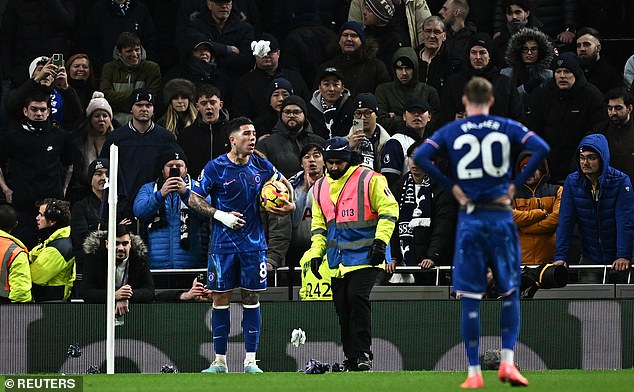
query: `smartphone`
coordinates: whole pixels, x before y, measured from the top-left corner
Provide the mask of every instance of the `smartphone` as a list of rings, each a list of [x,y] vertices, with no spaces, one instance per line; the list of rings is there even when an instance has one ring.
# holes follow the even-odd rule
[[[180,169],[176,167],[171,167],[169,170],[169,177],[180,177]]]
[[[63,54],[62,54],[57,53],[52,55],[52,64],[58,67],[63,67],[64,65],[64,59]]]
[[[352,126],[352,130],[353,134],[358,132],[362,132],[363,130],[363,119],[353,119]]]
[[[200,272],[197,276],[197,281],[205,286],[206,286],[207,282],[207,280],[205,274],[201,273]]]

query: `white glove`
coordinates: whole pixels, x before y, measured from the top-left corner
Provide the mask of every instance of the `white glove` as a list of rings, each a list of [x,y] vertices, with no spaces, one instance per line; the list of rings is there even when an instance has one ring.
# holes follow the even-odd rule
[[[235,225],[238,223],[239,217],[230,213],[225,212],[217,209],[213,215],[213,218],[219,221],[229,228],[234,229]]]
[[[270,41],[267,41],[262,40],[258,41],[252,41],[251,44],[251,48],[253,52],[253,55],[259,57],[263,57],[267,55],[270,51]]]
[[[304,331],[300,328],[299,329],[295,329],[292,331],[291,338],[290,342],[296,347],[297,347],[304,344],[306,340],[306,336]]]

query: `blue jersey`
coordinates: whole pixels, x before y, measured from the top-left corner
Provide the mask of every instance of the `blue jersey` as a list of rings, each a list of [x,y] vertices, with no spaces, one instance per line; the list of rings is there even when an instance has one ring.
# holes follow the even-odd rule
[[[423,143],[414,156],[415,161],[429,174],[447,188],[451,188],[456,182],[469,199],[475,202],[489,202],[507,193],[513,171],[511,156],[512,147],[518,147],[532,151],[533,155],[526,169],[515,180],[516,187],[521,186],[539,166],[548,153],[548,145],[538,136],[519,123],[509,119],[487,115],[475,115],[450,123],[437,131]],[[430,158],[442,150],[446,152],[453,171],[453,181],[445,176],[431,163]]]
[[[253,252],[267,249],[265,236],[260,217],[259,204],[259,197],[263,184],[275,175],[277,179],[282,178],[273,165],[267,160],[255,155],[251,155],[248,163],[244,165],[236,165],[224,154],[206,164],[198,179],[193,184],[192,191],[202,197],[211,196],[212,206],[226,212],[238,212],[242,214],[245,221],[245,226],[238,230],[231,229],[219,222],[214,222],[211,237],[210,247],[211,253],[224,254],[238,252]]]

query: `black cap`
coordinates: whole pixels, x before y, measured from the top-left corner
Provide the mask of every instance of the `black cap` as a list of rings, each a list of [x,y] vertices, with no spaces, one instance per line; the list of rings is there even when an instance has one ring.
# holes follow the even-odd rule
[[[422,97],[410,97],[405,103],[404,110],[409,111],[412,109],[416,108],[420,109],[424,111],[429,111],[429,105],[426,99]]]
[[[334,76],[338,79],[343,82],[344,81],[344,77],[343,72],[339,69],[335,67],[330,66],[324,68],[319,75],[320,75],[318,80],[320,81],[324,79],[327,76],[333,75]]]

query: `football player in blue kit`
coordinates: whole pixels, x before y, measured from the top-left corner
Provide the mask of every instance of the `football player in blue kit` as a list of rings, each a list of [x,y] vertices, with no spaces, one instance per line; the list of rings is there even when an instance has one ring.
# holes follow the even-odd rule
[[[484,386],[479,361],[480,315],[480,301],[486,290],[487,283],[486,276],[488,267],[492,270],[502,301],[500,324],[502,339],[501,361],[498,376],[501,381],[524,386],[529,383],[519,372],[514,363],[514,347],[519,334],[520,321],[519,292],[521,277],[521,255],[517,230],[512,218],[511,202],[516,188],[522,185],[542,163],[549,151],[548,145],[538,136],[513,120],[489,115],[489,109],[493,103],[492,86],[485,78],[476,77],[466,84],[462,99],[468,117],[453,122],[438,130],[419,147],[414,158],[416,162],[426,172],[454,194],[461,207],[459,212],[454,259],[453,281],[454,289],[462,305],[461,327],[468,361],[468,376],[461,388],[480,388]],[[516,178],[512,179],[513,166],[511,160],[512,148],[531,150],[533,154],[526,169]],[[447,177],[432,163],[431,158],[442,152],[446,153],[451,169],[452,178]]]
[[[269,212],[281,215],[290,214],[295,208],[291,185],[269,161],[255,154],[256,133],[252,122],[248,118],[240,117],[229,121],[229,137],[231,151],[207,163],[192,187],[189,202],[190,208],[218,221],[212,226],[208,261],[207,288],[213,292],[212,327],[215,357],[210,367],[202,371],[210,373],[224,373],[228,371],[226,359],[228,337],[230,330],[230,301],[233,289],[241,287],[243,310],[242,324],[246,353],[243,370],[248,373],[261,373],[255,358],[261,326],[259,292],[266,289],[267,278],[266,247],[265,235],[260,216],[258,199],[263,185],[269,180],[281,180],[291,192],[290,200],[280,207],[272,207]],[[211,206],[203,199],[211,196]]]

